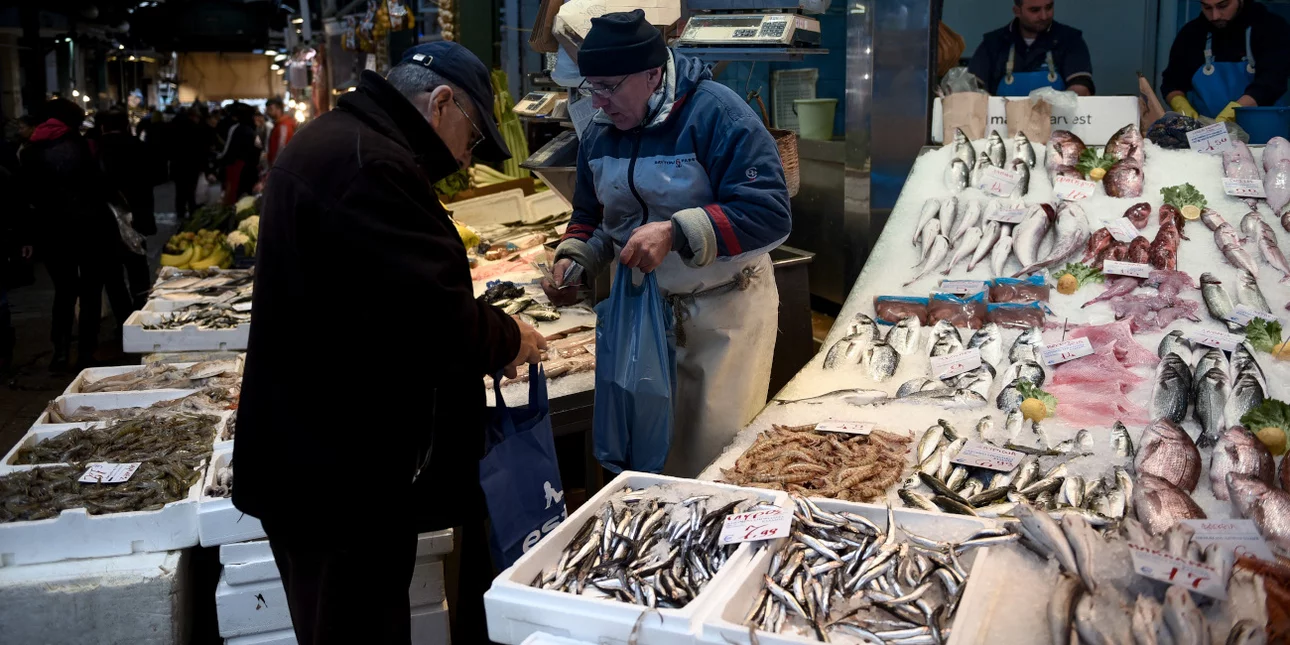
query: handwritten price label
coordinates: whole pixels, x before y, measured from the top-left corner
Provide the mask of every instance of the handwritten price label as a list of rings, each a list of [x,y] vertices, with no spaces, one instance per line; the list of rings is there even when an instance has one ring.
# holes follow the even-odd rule
[[[1153,268],[1151,265],[1145,264],[1106,260],[1103,265],[1103,273],[1107,275],[1122,275],[1139,278],[1148,278]]]
[[[1020,174],[999,167],[988,167],[981,174],[980,181],[975,187],[989,194],[1000,197],[1011,196],[1021,179]]]
[[[1261,199],[1266,198],[1266,194],[1264,186],[1262,182],[1256,179],[1223,178],[1222,181],[1225,193],[1230,196],[1245,198],[1256,198]]]
[[[993,220],[1008,224],[1016,224],[1021,222],[1026,212],[1026,209],[1001,209],[986,215],[986,221]]]
[[[986,290],[984,281],[960,280],[945,280],[940,285],[939,290],[945,293],[954,294],[963,294],[970,295],[982,292]]]
[[[1190,148],[1195,151],[1207,154],[1219,154],[1234,149],[1225,124],[1220,122],[1195,130],[1187,132],[1187,137]]]
[[[1105,227],[1118,242],[1129,243],[1139,236],[1137,228],[1133,225],[1131,221],[1124,217],[1113,220],[1107,220],[1103,222]]]
[[[252,307],[252,302],[244,302],[232,305],[232,310],[239,312],[244,312],[251,311]]]
[[[1245,340],[1244,336],[1219,331],[1210,329],[1201,329],[1191,333],[1187,338],[1191,342],[1228,351],[1232,351]]]
[[[1254,318],[1261,318],[1272,323],[1278,321],[1277,317],[1271,313],[1254,310],[1245,304],[1235,306],[1226,319],[1227,320],[1242,326],[1247,326]]]
[[[140,462],[124,463],[96,462],[89,464],[87,471],[80,477],[79,482],[84,483],[96,483],[105,484],[126,482],[137,471],[141,464]]]
[[[719,540],[722,545],[767,540],[790,535],[793,518],[793,512],[777,508],[768,510],[728,515],[724,521]]]
[[[1043,360],[1049,366],[1054,366],[1072,360],[1093,354],[1093,349],[1088,338],[1081,338],[1044,346],[1042,353]]]
[[[982,365],[979,349],[972,348],[944,356],[930,357],[932,374],[935,378],[943,379],[955,376],[978,368]]]
[[[971,467],[976,467],[1005,472],[1013,470],[1024,457],[1024,453],[997,447],[990,444],[970,439],[951,462]]]
[[[1086,199],[1090,197],[1095,193],[1096,187],[1095,182],[1064,176],[1058,176],[1054,181],[1053,187],[1055,196],[1060,199],[1071,201],[1077,201]]]
[[[1183,587],[1201,594],[1220,599],[1226,599],[1226,581],[1219,570],[1204,564],[1177,557],[1163,551],[1131,543],[1128,543],[1135,572],[1145,577]]]
[[[1275,557],[1251,520],[1183,520],[1182,523],[1192,527],[1196,531],[1193,540],[1203,547],[1217,543],[1227,556],[1230,562],[1234,562],[1235,556],[1246,555],[1268,561],[1275,561]]]
[[[857,422],[835,421],[830,420],[818,423],[815,427],[815,430],[821,432],[832,432],[850,434],[869,435],[876,426],[870,422]]]

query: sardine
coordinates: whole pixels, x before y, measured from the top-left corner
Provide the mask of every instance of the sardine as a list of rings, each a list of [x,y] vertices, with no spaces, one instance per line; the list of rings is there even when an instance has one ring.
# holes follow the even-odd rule
[[[1010,235],[1002,233],[991,249],[991,267],[992,275],[1000,277],[1004,275],[1004,270],[1006,263],[1012,252],[1014,240]]]
[[[943,264],[948,254],[949,246],[949,241],[947,237],[943,235],[938,235],[935,240],[929,252],[928,257],[917,274],[903,286],[909,286],[938,268]]]
[[[1267,447],[1243,426],[1235,425],[1221,434],[1212,453],[1209,474],[1212,492],[1218,500],[1228,500],[1227,474],[1232,472],[1257,478],[1270,486],[1274,484],[1275,468],[1273,457]]]
[[[1211,273],[1206,272],[1201,275],[1200,279],[1203,298],[1210,316],[1217,321],[1224,324],[1232,331],[1238,330],[1240,326],[1228,320],[1234,307],[1230,297],[1220,281]]]
[[[1032,273],[1060,262],[1085,246],[1091,233],[1083,209],[1076,204],[1064,201],[1058,209],[1055,230],[1056,240],[1051,251],[1044,259],[1030,263],[1013,277]],[[1038,251],[1038,242],[1033,250]]]
[[[1032,144],[1024,132],[1019,132],[1013,137],[1014,149],[1014,159],[1024,161],[1029,168],[1034,168],[1036,164],[1036,155]]]
[[[1018,175],[1018,181],[1010,195],[1012,198],[1021,198],[1027,195],[1031,178],[1030,166],[1023,160],[1017,159],[1012,162],[1010,167],[1011,171]]]
[[[1237,303],[1244,305],[1256,311],[1271,313],[1271,309],[1258,286],[1257,282],[1251,274],[1243,270],[1238,270],[1237,281]]]
[[[1150,535],[1160,535],[1183,519],[1206,519],[1205,513],[1186,492],[1167,481],[1154,475],[1140,472],[1134,488],[1132,499],[1137,518]]]
[[[934,324],[929,330],[926,347],[929,351],[932,350],[936,343],[942,340],[947,340],[954,344],[958,349],[962,349],[961,337],[957,328],[947,320],[943,319]]]
[[[1194,490],[1200,476],[1201,462],[1199,451],[1189,435],[1178,425],[1166,418],[1161,418],[1146,429],[1139,441],[1139,445],[1134,463],[1135,470],[1140,477],[1144,475],[1154,475],[1188,492]]]
[[[989,220],[984,225],[981,239],[977,245],[975,250],[968,265],[968,272],[973,271],[978,264],[984,260],[986,256],[990,254],[998,241],[1000,236],[1001,224],[996,220]]]
[[[999,326],[993,322],[989,322],[976,331],[968,342],[967,348],[975,348],[979,350],[982,360],[992,365],[998,364],[1002,358],[1002,335]]]
[[[1126,457],[1131,458],[1135,457],[1135,452],[1133,443],[1128,431],[1124,424],[1117,420],[1112,427],[1110,434],[1110,441],[1116,456],[1122,458]]]
[[[982,212],[982,208],[981,203],[977,200],[970,200],[967,203],[962,217],[956,220],[953,233],[949,235],[953,240],[959,240],[968,230],[981,224]]]
[[[951,162],[946,171],[945,178],[945,182],[947,187],[951,192],[956,193],[960,192],[968,186],[970,168],[961,159],[955,158]]]
[[[1049,228],[1049,222],[1047,214],[1041,206],[1035,205],[1028,210],[1022,222],[1017,225],[1015,232],[1014,252],[1024,268],[1036,263],[1040,246]]]
[[[1191,396],[1191,378],[1186,364],[1175,354],[1170,353],[1157,365],[1151,399],[1150,412],[1152,418],[1166,418],[1176,422],[1181,422],[1185,416]]]
[[[953,157],[964,162],[970,171],[976,160],[976,152],[970,140],[964,132],[960,128],[956,128],[955,134],[952,143],[952,149]]]
[[[923,236],[924,227],[930,222],[935,220],[941,208],[941,202],[933,197],[925,202],[916,225],[912,242],[913,246],[918,246]]]
[[[983,236],[983,231],[980,227],[974,226],[966,231],[962,238],[958,238],[958,243],[953,257],[942,272],[943,275],[949,275],[952,270],[963,260],[971,258],[979,245]]]
[[[1201,425],[1202,431],[1196,442],[1197,448],[1209,448],[1215,444],[1224,427],[1224,410],[1231,390],[1227,373],[1217,367],[1206,372],[1197,387],[1197,392],[1193,416]],[[1184,486],[1189,492],[1193,488]]]
[[[885,341],[901,355],[908,355],[914,352],[918,345],[921,323],[919,318],[911,316],[903,319],[889,330]]]
[[[899,364],[900,354],[890,345],[884,341],[876,341],[866,349],[864,362],[868,369],[870,378],[878,382],[885,382],[893,376]]]

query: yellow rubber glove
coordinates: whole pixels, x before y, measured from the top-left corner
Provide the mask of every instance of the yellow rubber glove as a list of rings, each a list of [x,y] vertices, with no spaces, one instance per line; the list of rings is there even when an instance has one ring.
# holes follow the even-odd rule
[[[1170,100],[1169,104],[1172,110],[1179,113],[1194,119],[1198,117],[1198,113],[1185,96],[1179,95]]]
[[[1223,122],[1235,122],[1235,108],[1242,107],[1240,103],[1236,102],[1231,102],[1216,116],[1216,121]]]

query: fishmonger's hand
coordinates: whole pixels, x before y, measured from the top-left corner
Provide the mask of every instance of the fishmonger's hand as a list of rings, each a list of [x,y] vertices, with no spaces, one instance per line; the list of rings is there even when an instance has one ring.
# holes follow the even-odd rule
[[[579,298],[577,280],[567,283],[565,281],[565,277],[573,266],[573,260],[569,258],[563,258],[556,262],[552,270],[553,278],[544,278],[542,282],[542,288],[547,297],[554,306],[559,307],[568,306],[576,303]]]
[[[634,231],[620,254],[620,262],[630,268],[638,268],[644,273],[649,273],[659,267],[666,256],[673,248],[673,225],[671,221],[645,224]]]

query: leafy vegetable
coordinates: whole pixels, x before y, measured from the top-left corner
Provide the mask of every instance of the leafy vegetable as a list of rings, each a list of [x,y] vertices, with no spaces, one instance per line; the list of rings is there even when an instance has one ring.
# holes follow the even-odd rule
[[[1173,205],[1180,210],[1186,206],[1193,205],[1200,209],[1204,209],[1207,205],[1207,201],[1204,195],[1189,183],[1176,186],[1161,188],[1161,193],[1164,198],[1164,203]]]
[[[1252,431],[1256,431],[1268,427],[1276,427],[1290,434],[1290,405],[1275,399],[1265,399],[1263,403],[1247,412],[1240,420],[1241,424]]]
[[[1099,154],[1096,149],[1091,147],[1085,149],[1081,155],[1077,164],[1076,169],[1086,176],[1092,176],[1094,169],[1099,169],[1104,172],[1098,174],[1104,176],[1106,170],[1109,170],[1117,160],[1115,156],[1109,152]],[[1094,179],[1100,179],[1100,176]]]
[[[470,188],[470,174],[467,167],[455,173],[444,178],[434,185],[434,187],[442,199],[447,199],[452,197],[461,192]]]
[[[1093,283],[1102,283],[1106,280],[1101,270],[1081,263],[1069,263],[1063,268],[1055,273],[1059,276],[1066,274],[1070,274],[1077,279],[1080,287]]]
[[[1279,321],[1269,321],[1255,317],[1247,326],[1245,330],[1247,339],[1254,348],[1261,351],[1271,353],[1277,345],[1281,343],[1282,337],[1282,327]]]
[[[1043,402],[1047,411],[1047,416],[1051,416],[1055,414],[1056,408],[1058,401],[1054,396],[1044,391],[1029,381],[1022,380],[1018,380],[1017,388],[1020,395],[1025,399],[1033,398]]]

